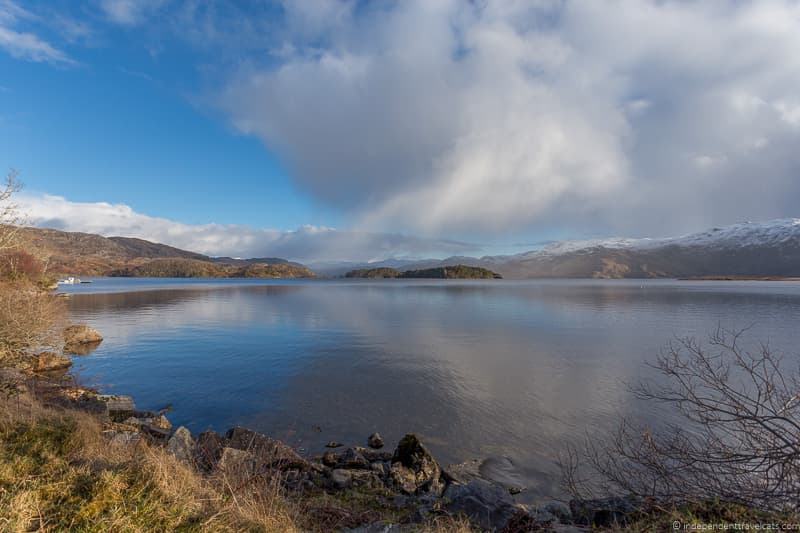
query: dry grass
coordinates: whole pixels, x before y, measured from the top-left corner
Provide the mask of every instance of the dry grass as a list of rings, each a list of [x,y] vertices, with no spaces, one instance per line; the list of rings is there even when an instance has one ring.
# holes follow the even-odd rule
[[[131,445],[112,444],[103,434],[104,424],[90,413],[45,407],[25,390],[16,395],[0,395],[0,531],[17,532],[25,531],[146,532],[178,531],[199,532],[267,532],[332,531],[372,522],[396,522],[400,517],[376,503],[378,499],[352,493],[305,495],[286,493],[279,477],[260,476],[243,485],[235,472],[206,476],[167,453],[163,447],[142,441]],[[418,531],[428,533],[465,533],[473,531],[467,520],[440,516],[418,526]]]
[[[91,415],[75,411],[63,411],[45,408],[24,392],[19,399],[0,399],[0,531],[296,531],[290,507],[276,486],[233,495],[213,479],[207,479],[165,452],[163,448],[142,442],[134,445],[112,445],[103,437],[101,423]]]

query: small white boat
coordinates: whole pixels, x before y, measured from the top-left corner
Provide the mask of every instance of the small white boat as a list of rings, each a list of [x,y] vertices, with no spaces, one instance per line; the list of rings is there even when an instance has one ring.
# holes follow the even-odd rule
[[[68,277],[57,281],[58,286],[59,285],[67,285],[80,284],[81,280],[77,278],[73,277]]]

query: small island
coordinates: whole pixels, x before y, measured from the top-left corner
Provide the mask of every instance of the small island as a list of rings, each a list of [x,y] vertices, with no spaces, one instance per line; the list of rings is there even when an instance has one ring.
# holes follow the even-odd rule
[[[438,267],[415,270],[400,271],[394,268],[384,267],[369,269],[359,269],[350,271],[345,274],[345,278],[367,278],[371,279],[390,278],[415,279],[502,279],[501,275],[485,268],[460,265]]]

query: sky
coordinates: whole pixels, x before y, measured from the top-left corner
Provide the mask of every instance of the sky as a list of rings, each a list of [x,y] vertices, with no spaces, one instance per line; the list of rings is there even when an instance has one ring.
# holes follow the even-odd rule
[[[303,0],[234,2],[187,0],[0,0],[0,169],[16,169],[26,187],[19,200],[32,224],[68,230],[141,237],[212,255],[279,256],[310,262],[503,253],[528,250],[553,239],[671,236],[744,221],[798,216],[800,185],[800,2],[785,0],[575,0],[415,0],[393,1]]]

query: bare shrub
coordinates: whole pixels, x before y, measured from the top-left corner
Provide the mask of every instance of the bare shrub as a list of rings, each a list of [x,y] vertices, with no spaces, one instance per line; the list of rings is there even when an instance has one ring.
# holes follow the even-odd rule
[[[5,280],[26,280],[37,281],[44,275],[45,269],[44,264],[31,254],[23,250],[10,250],[0,255],[0,279]]]
[[[745,330],[729,331],[720,328],[703,344],[692,338],[682,338],[670,344],[651,365],[665,380],[643,382],[631,389],[639,399],[661,403],[673,408],[679,422],[666,423],[658,430],[622,421],[618,430],[607,442],[588,439],[586,449],[581,452],[572,449],[562,457],[562,468],[568,489],[579,499],[597,495],[601,485],[607,494],[630,494],[661,503],[681,504],[714,499],[777,511],[797,511],[800,507],[800,382],[796,369],[789,371],[781,356],[764,343],[755,350],[744,349],[741,337]]]
[[[21,189],[21,185],[17,178],[17,172],[12,170],[7,175],[5,181],[0,187],[0,252],[6,251],[16,247],[19,227],[22,223],[22,219],[18,207],[13,201],[13,196]]]
[[[64,325],[65,317],[65,306],[61,299],[47,292],[43,292],[28,284],[22,283],[0,283],[0,356],[7,360],[11,358],[18,358],[29,350],[50,347],[58,347],[61,342],[60,332]]]

